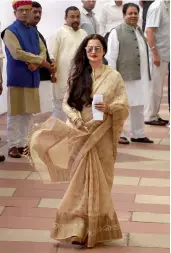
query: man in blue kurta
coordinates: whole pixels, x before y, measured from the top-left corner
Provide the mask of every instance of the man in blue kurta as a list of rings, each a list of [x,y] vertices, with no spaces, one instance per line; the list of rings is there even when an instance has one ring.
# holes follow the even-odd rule
[[[29,16],[32,4],[32,1],[15,0],[13,3],[14,13],[16,17],[16,21],[6,29],[3,35],[3,42],[4,40],[7,59],[7,75],[8,97],[8,112],[7,121],[8,143],[8,155],[13,158],[21,158],[23,152],[27,150],[27,141],[29,133],[31,130],[33,122],[33,113],[40,113],[39,91],[38,91],[40,79],[39,67],[46,66],[47,68],[46,55],[46,49],[40,38],[36,29],[28,24]]]

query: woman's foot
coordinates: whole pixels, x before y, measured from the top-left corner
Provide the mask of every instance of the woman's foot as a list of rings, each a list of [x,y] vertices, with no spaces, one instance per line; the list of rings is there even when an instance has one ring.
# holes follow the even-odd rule
[[[130,143],[126,137],[120,137],[119,141],[117,142],[120,144],[124,144],[125,145]]]
[[[80,240],[82,239],[76,236],[72,236],[74,237],[71,237],[71,243],[75,245],[83,245],[84,244],[82,240]]]

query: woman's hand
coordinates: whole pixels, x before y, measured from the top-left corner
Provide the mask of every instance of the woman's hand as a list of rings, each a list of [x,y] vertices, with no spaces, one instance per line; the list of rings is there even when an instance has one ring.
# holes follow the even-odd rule
[[[109,105],[105,104],[107,103],[101,102],[103,103],[99,103],[95,104],[95,108],[100,111],[105,113],[109,113],[110,108]]]
[[[84,121],[81,119],[79,118],[74,122],[76,127],[78,128],[76,129],[79,129],[84,126]]]
[[[77,128],[78,129],[82,131],[84,131],[88,132],[88,130],[84,123],[84,121],[80,118],[75,121],[75,125]]]

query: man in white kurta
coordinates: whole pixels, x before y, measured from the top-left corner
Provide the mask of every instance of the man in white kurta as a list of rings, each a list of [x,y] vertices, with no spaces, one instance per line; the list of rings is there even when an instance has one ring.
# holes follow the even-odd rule
[[[151,4],[148,10],[146,24],[146,32],[148,44],[150,48],[151,63],[152,81],[148,88],[150,96],[148,103],[145,106],[145,122],[147,125],[164,126],[169,122],[161,118],[159,114],[160,107],[163,91],[163,87],[165,80],[166,75],[168,71],[168,64],[170,60],[170,1],[157,0]]]
[[[105,4],[101,11],[100,17],[99,19],[100,29],[100,33],[103,37],[104,36],[109,32],[115,27],[121,23],[123,22],[122,3],[122,1],[116,1],[112,0],[112,2]]]
[[[62,105],[64,95],[66,91],[70,68],[72,60],[76,51],[83,40],[87,35],[85,31],[79,28],[80,22],[80,10],[76,7],[69,7],[66,11],[65,16],[66,24],[60,28],[52,38],[49,44],[49,50],[53,57],[56,62],[57,68],[56,76],[57,82],[53,86],[53,115],[61,120],[65,121],[66,119],[65,113],[63,112]]]
[[[41,121],[44,121],[51,115],[52,111],[52,85],[53,85],[51,81],[52,77],[52,75],[47,68],[40,68],[40,84],[39,89],[40,103],[40,107],[41,113],[38,113],[40,122]],[[29,21],[29,23],[37,29],[40,37],[46,48],[46,58],[47,60],[50,64],[52,69],[55,69],[55,63],[51,56],[49,54],[47,47],[46,41],[44,37],[39,31],[37,27],[42,17],[42,7],[39,2],[34,1],[32,4],[32,8],[30,12]],[[39,118],[35,119],[38,120],[38,119]]]
[[[112,0],[111,2],[105,4],[102,9],[101,12],[99,19],[100,33],[103,37],[104,36],[111,31],[115,27],[123,22],[123,15],[122,11],[123,5],[128,1],[124,0],[120,1],[116,0]],[[142,20],[140,18],[138,24],[141,28],[142,24]],[[127,2],[131,2],[132,4],[132,0]],[[141,7],[140,9],[140,14],[141,12]],[[138,4],[138,0],[137,0],[137,4]]]
[[[118,70],[121,74],[125,82],[130,108],[130,134],[132,142],[150,143],[154,142],[145,137],[144,131],[144,108],[145,100],[147,97],[146,90],[146,86],[149,81],[149,73],[148,54],[146,42],[142,32],[139,26],[137,26],[139,9],[137,5],[132,4],[128,4],[124,5],[123,12],[125,18],[125,22],[119,26],[112,30],[109,36],[108,43],[108,51],[106,56],[109,65]],[[121,138],[120,143],[126,144],[130,143],[126,139],[122,134]]]

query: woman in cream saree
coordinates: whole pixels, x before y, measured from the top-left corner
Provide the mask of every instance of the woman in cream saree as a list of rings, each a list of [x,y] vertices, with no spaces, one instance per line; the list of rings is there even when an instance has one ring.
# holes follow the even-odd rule
[[[30,144],[31,156],[36,168],[44,181],[59,182],[70,181],[69,186],[58,208],[55,221],[52,232],[52,237],[56,240],[63,240],[69,242],[84,244],[88,247],[94,247],[97,243],[122,238],[122,235],[111,197],[111,189],[113,184],[114,174],[114,165],[116,158],[118,140],[123,127],[124,122],[128,115],[128,105],[126,93],[123,81],[119,73],[108,66],[100,65],[97,78],[93,70],[91,74],[92,82],[92,96],[95,94],[103,94],[104,100],[104,104],[96,106],[100,109],[105,105],[104,121],[94,121],[93,119],[91,106],[84,106],[81,111],[74,108],[69,105],[69,90],[64,99],[63,108],[68,118],[67,124],[55,118],[51,118],[41,125],[39,129],[33,133]],[[104,39],[99,35],[91,35],[86,38],[80,47],[82,48],[90,42],[95,43],[95,50],[98,51],[96,44],[100,44],[104,51],[101,57],[101,63],[103,55],[106,51]]]

